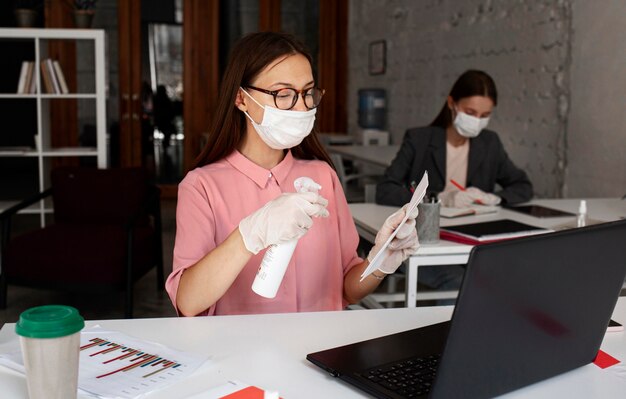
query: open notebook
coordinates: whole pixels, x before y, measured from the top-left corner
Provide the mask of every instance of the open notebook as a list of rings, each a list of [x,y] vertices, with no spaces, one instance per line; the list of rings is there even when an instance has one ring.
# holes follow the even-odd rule
[[[440,209],[440,217],[451,218],[466,216],[483,214],[499,212],[497,211],[501,208],[498,206],[475,205],[465,208],[443,207],[443,205]]]

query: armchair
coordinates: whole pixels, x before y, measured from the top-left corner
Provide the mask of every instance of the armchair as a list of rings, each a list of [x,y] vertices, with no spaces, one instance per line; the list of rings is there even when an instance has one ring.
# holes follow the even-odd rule
[[[95,293],[114,290],[125,292],[125,317],[131,318],[133,309],[133,284],[153,267],[157,267],[157,289],[162,290],[164,286],[160,208],[160,190],[150,182],[147,171],[141,168],[99,169],[79,167],[60,167],[51,172],[51,188],[0,213],[0,309],[7,306],[7,289],[10,284],[77,292]],[[51,195],[54,207],[54,224],[11,238],[11,219],[18,211]]]

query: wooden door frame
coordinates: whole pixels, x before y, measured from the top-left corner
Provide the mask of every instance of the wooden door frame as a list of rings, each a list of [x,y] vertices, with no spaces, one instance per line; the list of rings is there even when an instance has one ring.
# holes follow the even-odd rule
[[[201,150],[202,135],[207,132],[211,118],[216,110],[219,90],[219,0],[183,0],[183,107],[184,145],[184,174],[194,167],[196,158]]]
[[[348,83],[347,79],[348,49],[347,41],[348,11],[348,0],[319,0],[320,9],[319,30],[318,85],[326,90],[323,100],[320,105],[318,127],[321,132],[330,132],[342,134],[347,134],[347,89]]]
[[[281,0],[259,0],[259,16],[258,31],[279,31],[281,28]]]
[[[142,159],[141,98],[141,0],[118,0],[118,15],[119,97],[120,110],[119,121],[119,135],[120,167],[142,166]]]

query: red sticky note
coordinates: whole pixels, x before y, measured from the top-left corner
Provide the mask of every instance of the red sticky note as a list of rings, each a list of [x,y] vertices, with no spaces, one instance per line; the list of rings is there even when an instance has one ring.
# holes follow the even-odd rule
[[[603,369],[607,368],[616,364],[620,363],[620,361],[606,353],[601,350],[599,350],[597,355],[594,361],[594,364]]]
[[[220,399],[264,399],[264,391],[261,389],[254,386],[250,386],[248,387],[228,395],[221,397]]]
[[[264,391],[258,388],[253,386],[248,387],[240,390],[231,394],[225,396],[220,399],[263,399],[264,395]]]

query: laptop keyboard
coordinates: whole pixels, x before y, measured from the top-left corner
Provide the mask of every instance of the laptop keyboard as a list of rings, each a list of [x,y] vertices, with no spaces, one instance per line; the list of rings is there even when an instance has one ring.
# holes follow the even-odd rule
[[[372,368],[360,374],[366,379],[394,392],[399,396],[407,398],[413,398],[428,394],[435,376],[440,355],[430,355],[430,356],[418,358],[413,358],[394,363]]]

